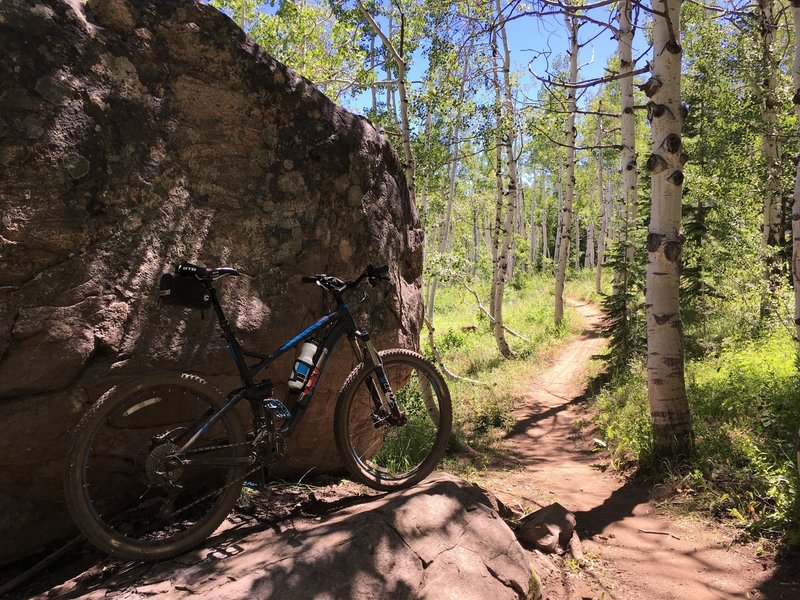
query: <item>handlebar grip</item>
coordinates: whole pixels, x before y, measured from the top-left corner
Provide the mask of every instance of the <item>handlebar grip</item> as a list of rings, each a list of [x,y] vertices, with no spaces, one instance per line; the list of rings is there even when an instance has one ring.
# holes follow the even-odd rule
[[[301,281],[304,283],[316,283],[318,279],[316,276],[302,276]]]

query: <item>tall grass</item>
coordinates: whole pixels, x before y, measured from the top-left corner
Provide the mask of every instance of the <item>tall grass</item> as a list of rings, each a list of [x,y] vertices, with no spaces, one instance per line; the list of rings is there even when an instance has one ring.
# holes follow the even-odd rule
[[[689,361],[686,366],[687,391],[695,429],[695,451],[688,464],[679,466],[656,462],[653,457],[644,369],[642,364],[616,377],[597,399],[599,425],[610,447],[617,467],[639,463],[657,479],[667,484],[693,506],[720,517],[728,517],[752,534],[780,539],[791,545],[800,544],[800,486],[792,437],[800,422],[800,374],[797,367],[795,343],[787,329],[778,329],[752,341],[737,342],[717,355]]]

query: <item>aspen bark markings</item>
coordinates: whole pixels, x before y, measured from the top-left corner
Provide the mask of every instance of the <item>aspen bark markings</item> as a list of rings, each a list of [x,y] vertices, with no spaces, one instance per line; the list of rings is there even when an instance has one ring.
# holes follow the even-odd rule
[[[795,307],[794,311],[795,327],[795,337],[800,342],[800,160],[798,160],[796,169],[794,193],[792,211],[792,276],[794,291]],[[795,112],[800,119],[800,0],[791,0],[791,9],[793,17],[795,32],[795,53],[792,71],[795,93],[793,99]],[[798,447],[798,463],[800,466],[800,447]]]
[[[691,444],[692,427],[685,387],[682,322],[679,303],[680,257],[684,237],[680,230],[682,185],[684,177],[682,170],[686,157],[682,150],[681,129],[683,117],[680,94],[681,47],[680,42],[680,0],[653,0],[653,48],[652,77],[647,87],[649,91],[648,116],[651,122],[651,154],[647,163],[652,183],[652,213],[647,241],[648,255],[646,286],[648,396],[656,452],[665,453]]]
[[[502,312],[505,284],[509,266],[509,254],[511,247],[512,228],[515,222],[515,211],[517,204],[517,176],[516,159],[513,148],[514,135],[513,108],[510,73],[510,52],[503,19],[500,0],[495,0],[498,22],[498,29],[502,50],[503,95],[502,99],[501,120],[498,124],[500,128],[499,137],[505,150],[508,181],[508,186],[505,190],[506,202],[506,210],[499,250],[496,284],[494,291],[495,296],[494,311],[494,332],[499,351],[506,359],[513,354],[506,340]],[[499,80],[495,78],[498,99],[500,99]]]
[[[618,37],[618,48],[620,63],[620,75],[630,75],[620,78],[621,108],[620,120],[622,149],[620,156],[623,179],[623,204],[621,208],[624,215],[621,236],[625,249],[625,261],[627,268],[623,271],[627,274],[634,260],[634,248],[630,241],[630,231],[635,225],[637,206],[638,169],[635,142],[635,127],[633,79],[630,73],[633,69],[632,47],[633,31],[631,20],[632,8],[632,0],[620,0],[618,19],[619,26]],[[621,277],[615,276],[616,287],[620,286],[627,291],[628,286],[627,275]]]

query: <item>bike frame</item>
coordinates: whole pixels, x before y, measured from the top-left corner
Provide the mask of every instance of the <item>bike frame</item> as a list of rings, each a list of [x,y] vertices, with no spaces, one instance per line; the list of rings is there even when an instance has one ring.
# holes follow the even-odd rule
[[[378,386],[369,378],[368,385],[376,410],[383,406],[385,397],[388,410],[397,420],[402,420],[394,401],[394,397],[385,374],[382,369],[382,362],[367,333],[359,331],[349,310],[349,305],[337,297],[337,307],[287,341],[269,355],[245,349],[239,342],[219,302],[215,288],[210,281],[202,281],[208,290],[217,319],[234,361],[237,366],[243,386],[229,394],[229,400],[218,412],[214,413],[180,449],[176,454],[180,455],[187,450],[230,410],[244,398],[248,398],[252,410],[254,430],[258,430],[266,424],[263,404],[264,396],[262,384],[255,383],[253,377],[298,344],[325,330],[316,353],[313,368],[300,391],[294,408],[290,410],[291,416],[279,432],[284,437],[296,428],[314,395],[319,377],[333,348],[343,335],[347,336],[354,354],[358,362],[368,361],[375,368],[381,368],[377,373]],[[244,458],[210,459],[221,466],[226,465],[244,463]],[[260,361],[251,367],[247,365],[245,358],[254,358]],[[203,459],[184,461],[188,464],[195,462],[208,462]]]

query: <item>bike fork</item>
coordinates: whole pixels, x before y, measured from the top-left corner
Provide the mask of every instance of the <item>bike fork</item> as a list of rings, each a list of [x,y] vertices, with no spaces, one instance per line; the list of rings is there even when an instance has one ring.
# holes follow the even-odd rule
[[[371,365],[371,371],[366,380],[375,409],[373,416],[376,427],[386,421],[395,426],[403,426],[406,422],[406,417],[401,412],[390,384],[384,370],[382,361],[369,336],[366,332],[357,332],[357,336],[364,346],[363,361]],[[377,379],[377,386],[374,380]]]

